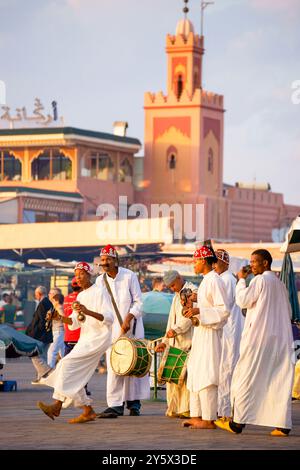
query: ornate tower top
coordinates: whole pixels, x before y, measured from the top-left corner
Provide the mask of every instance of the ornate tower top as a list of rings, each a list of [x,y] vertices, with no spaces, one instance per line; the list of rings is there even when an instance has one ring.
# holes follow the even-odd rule
[[[184,0],[185,5],[183,9],[184,17],[184,19],[182,19],[177,23],[176,32],[176,36],[178,35],[182,35],[186,40],[190,32],[194,33],[194,27],[192,23],[188,18],[187,20],[187,14],[189,11],[189,9],[187,5],[189,0]]]

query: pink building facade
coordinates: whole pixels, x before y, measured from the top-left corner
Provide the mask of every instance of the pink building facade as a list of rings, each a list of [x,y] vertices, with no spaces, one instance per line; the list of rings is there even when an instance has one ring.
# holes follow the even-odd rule
[[[134,201],[133,170],[133,155],[140,150],[141,144],[137,139],[67,127],[62,128],[38,128],[7,130],[0,129],[0,223],[14,223],[95,220],[97,209],[100,204],[112,204],[118,211],[120,194],[126,196],[129,205]]]

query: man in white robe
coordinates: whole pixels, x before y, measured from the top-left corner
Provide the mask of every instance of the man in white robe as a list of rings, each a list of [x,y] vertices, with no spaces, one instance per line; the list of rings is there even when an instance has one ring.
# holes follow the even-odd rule
[[[187,374],[187,387],[190,392],[190,413],[191,419],[183,423],[183,426],[188,427],[202,429],[215,429],[214,421],[217,417],[219,373],[222,345],[222,329],[226,322],[229,315],[229,308],[227,304],[225,288],[224,284],[221,278],[213,269],[213,264],[217,261],[212,247],[203,246],[194,252],[194,270],[196,274],[203,274],[204,277],[199,287],[197,296],[198,304],[198,308],[190,308],[185,315],[188,319],[195,315],[200,321],[199,326],[194,328],[191,351],[189,356]]]
[[[241,270],[238,274],[239,281],[236,288],[236,301],[240,308],[247,308],[246,319],[240,346],[240,356],[233,375],[231,389],[231,400],[233,408],[233,420],[221,420],[215,421],[218,427],[234,433],[241,433],[243,428],[247,424],[275,427],[270,435],[277,436],[288,436],[292,425],[291,418],[291,394],[293,383],[294,368],[292,363],[293,351],[292,347],[293,341],[290,314],[290,306],[286,287],[271,270],[272,258],[267,250],[260,249],[253,252],[251,256],[251,269],[255,277],[251,281],[248,288],[246,285],[247,271]]]
[[[110,288],[120,315],[120,322],[114,310],[114,320],[112,328],[112,344],[122,335],[128,334],[133,336],[138,339],[144,338],[144,329],[142,317],[142,296],[140,286],[136,274],[130,270],[119,266],[117,252],[111,245],[108,245],[100,251],[100,264],[105,272],[96,279],[96,285],[103,289],[107,290],[104,276],[105,276]],[[140,400],[146,399],[150,399],[150,381],[148,375],[140,378],[129,376],[120,376],[115,374],[111,366],[110,359],[111,347],[107,351],[107,400],[108,408],[98,415],[99,418],[105,418],[106,416],[115,414],[121,417],[124,413],[124,407],[125,401],[130,412],[130,416],[139,416],[141,405]]]
[[[229,270],[230,259],[227,251],[223,249],[219,249],[215,251],[217,262],[214,266],[215,270],[221,277],[225,285],[228,305],[230,310],[230,314],[226,323],[223,328],[222,343],[222,350],[220,366],[220,371],[218,391],[218,417],[231,417],[231,407],[230,394],[232,377],[239,355],[240,340],[244,323],[244,318],[240,308],[236,305],[235,298],[235,293],[237,281],[235,277]]]
[[[175,347],[187,352],[190,350],[192,341],[193,329],[191,320],[186,318],[182,314],[182,305],[180,299],[180,292],[184,289],[189,289],[196,294],[197,292],[197,286],[184,280],[177,271],[172,270],[165,273],[163,280],[166,286],[175,293],[170,310],[168,320],[165,337],[162,342],[157,345],[156,352],[161,353],[165,351],[167,345]],[[180,386],[174,383],[166,382],[167,402],[167,407],[166,416],[171,417],[189,417],[189,392],[186,386],[186,380]]]
[[[64,317],[56,313],[60,320],[67,324],[71,330],[81,328],[80,338],[72,351],[59,362],[55,370],[46,378],[40,380],[41,384],[54,388],[53,397],[55,401],[51,406],[39,401],[38,406],[46,415],[52,419],[59,416],[62,407],[66,407],[72,404],[83,409],[83,414],[69,421],[69,423],[82,423],[96,419],[96,414],[91,406],[92,399],[87,395],[84,387],[93,375],[101,356],[111,344],[112,325],[114,318],[110,300],[105,290],[91,284],[91,275],[92,271],[88,263],[80,262],[75,267],[75,273],[77,284],[83,289],[78,295],[77,300],[78,304],[74,308],[73,312],[70,317]],[[82,313],[85,317],[82,322],[78,317]]]

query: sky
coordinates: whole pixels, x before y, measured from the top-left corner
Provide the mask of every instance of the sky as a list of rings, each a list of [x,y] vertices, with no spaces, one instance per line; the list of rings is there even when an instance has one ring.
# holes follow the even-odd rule
[[[65,125],[111,133],[113,121],[129,121],[128,135],[143,140],[144,132],[143,100],[145,91],[166,91],[167,71],[166,67],[165,38],[168,33],[175,34],[177,22],[183,17],[181,0],[0,0],[0,79],[6,83],[7,104],[13,108],[26,106],[29,112],[33,109],[34,98],[39,97],[47,110],[51,111],[51,102],[55,99],[58,103],[59,114],[64,116]],[[252,182],[269,182],[273,191],[284,193],[286,203],[300,205],[300,104],[293,103],[293,83],[300,79],[300,0],[217,0],[205,10],[204,30],[205,50],[203,69],[203,89],[225,95],[224,182],[233,184],[237,181]],[[200,0],[189,0],[189,16],[198,34],[200,29]]]

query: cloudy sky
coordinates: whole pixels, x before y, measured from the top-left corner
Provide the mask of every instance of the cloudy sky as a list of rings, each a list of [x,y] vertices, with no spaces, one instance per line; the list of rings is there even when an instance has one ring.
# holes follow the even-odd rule
[[[177,21],[182,17],[183,0],[0,0],[0,79],[5,81],[7,89],[7,104],[12,107],[25,106],[31,111],[34,98],[38,96],[49,110],[51,101],[57,99],[60,114],[64,116],[66,124],[111,133],[114,120],[127,120],[129,124],[129,135],[143,140],[143,95],[145,91],[166,91],[166,72],[165,37],[167,33],[175,33]],[[225,119],[224,182],[246,181],[269,182],[273,190],[284,193],[286,202],[300,205],[300,105],[292,102],[292,83],[300,78],[300,0],[215,0],[215,4],[205,10],[205,27],[204,89],[225,95]],[[198,33],[200,28],[200,0],[190,0],[190,17]]]

